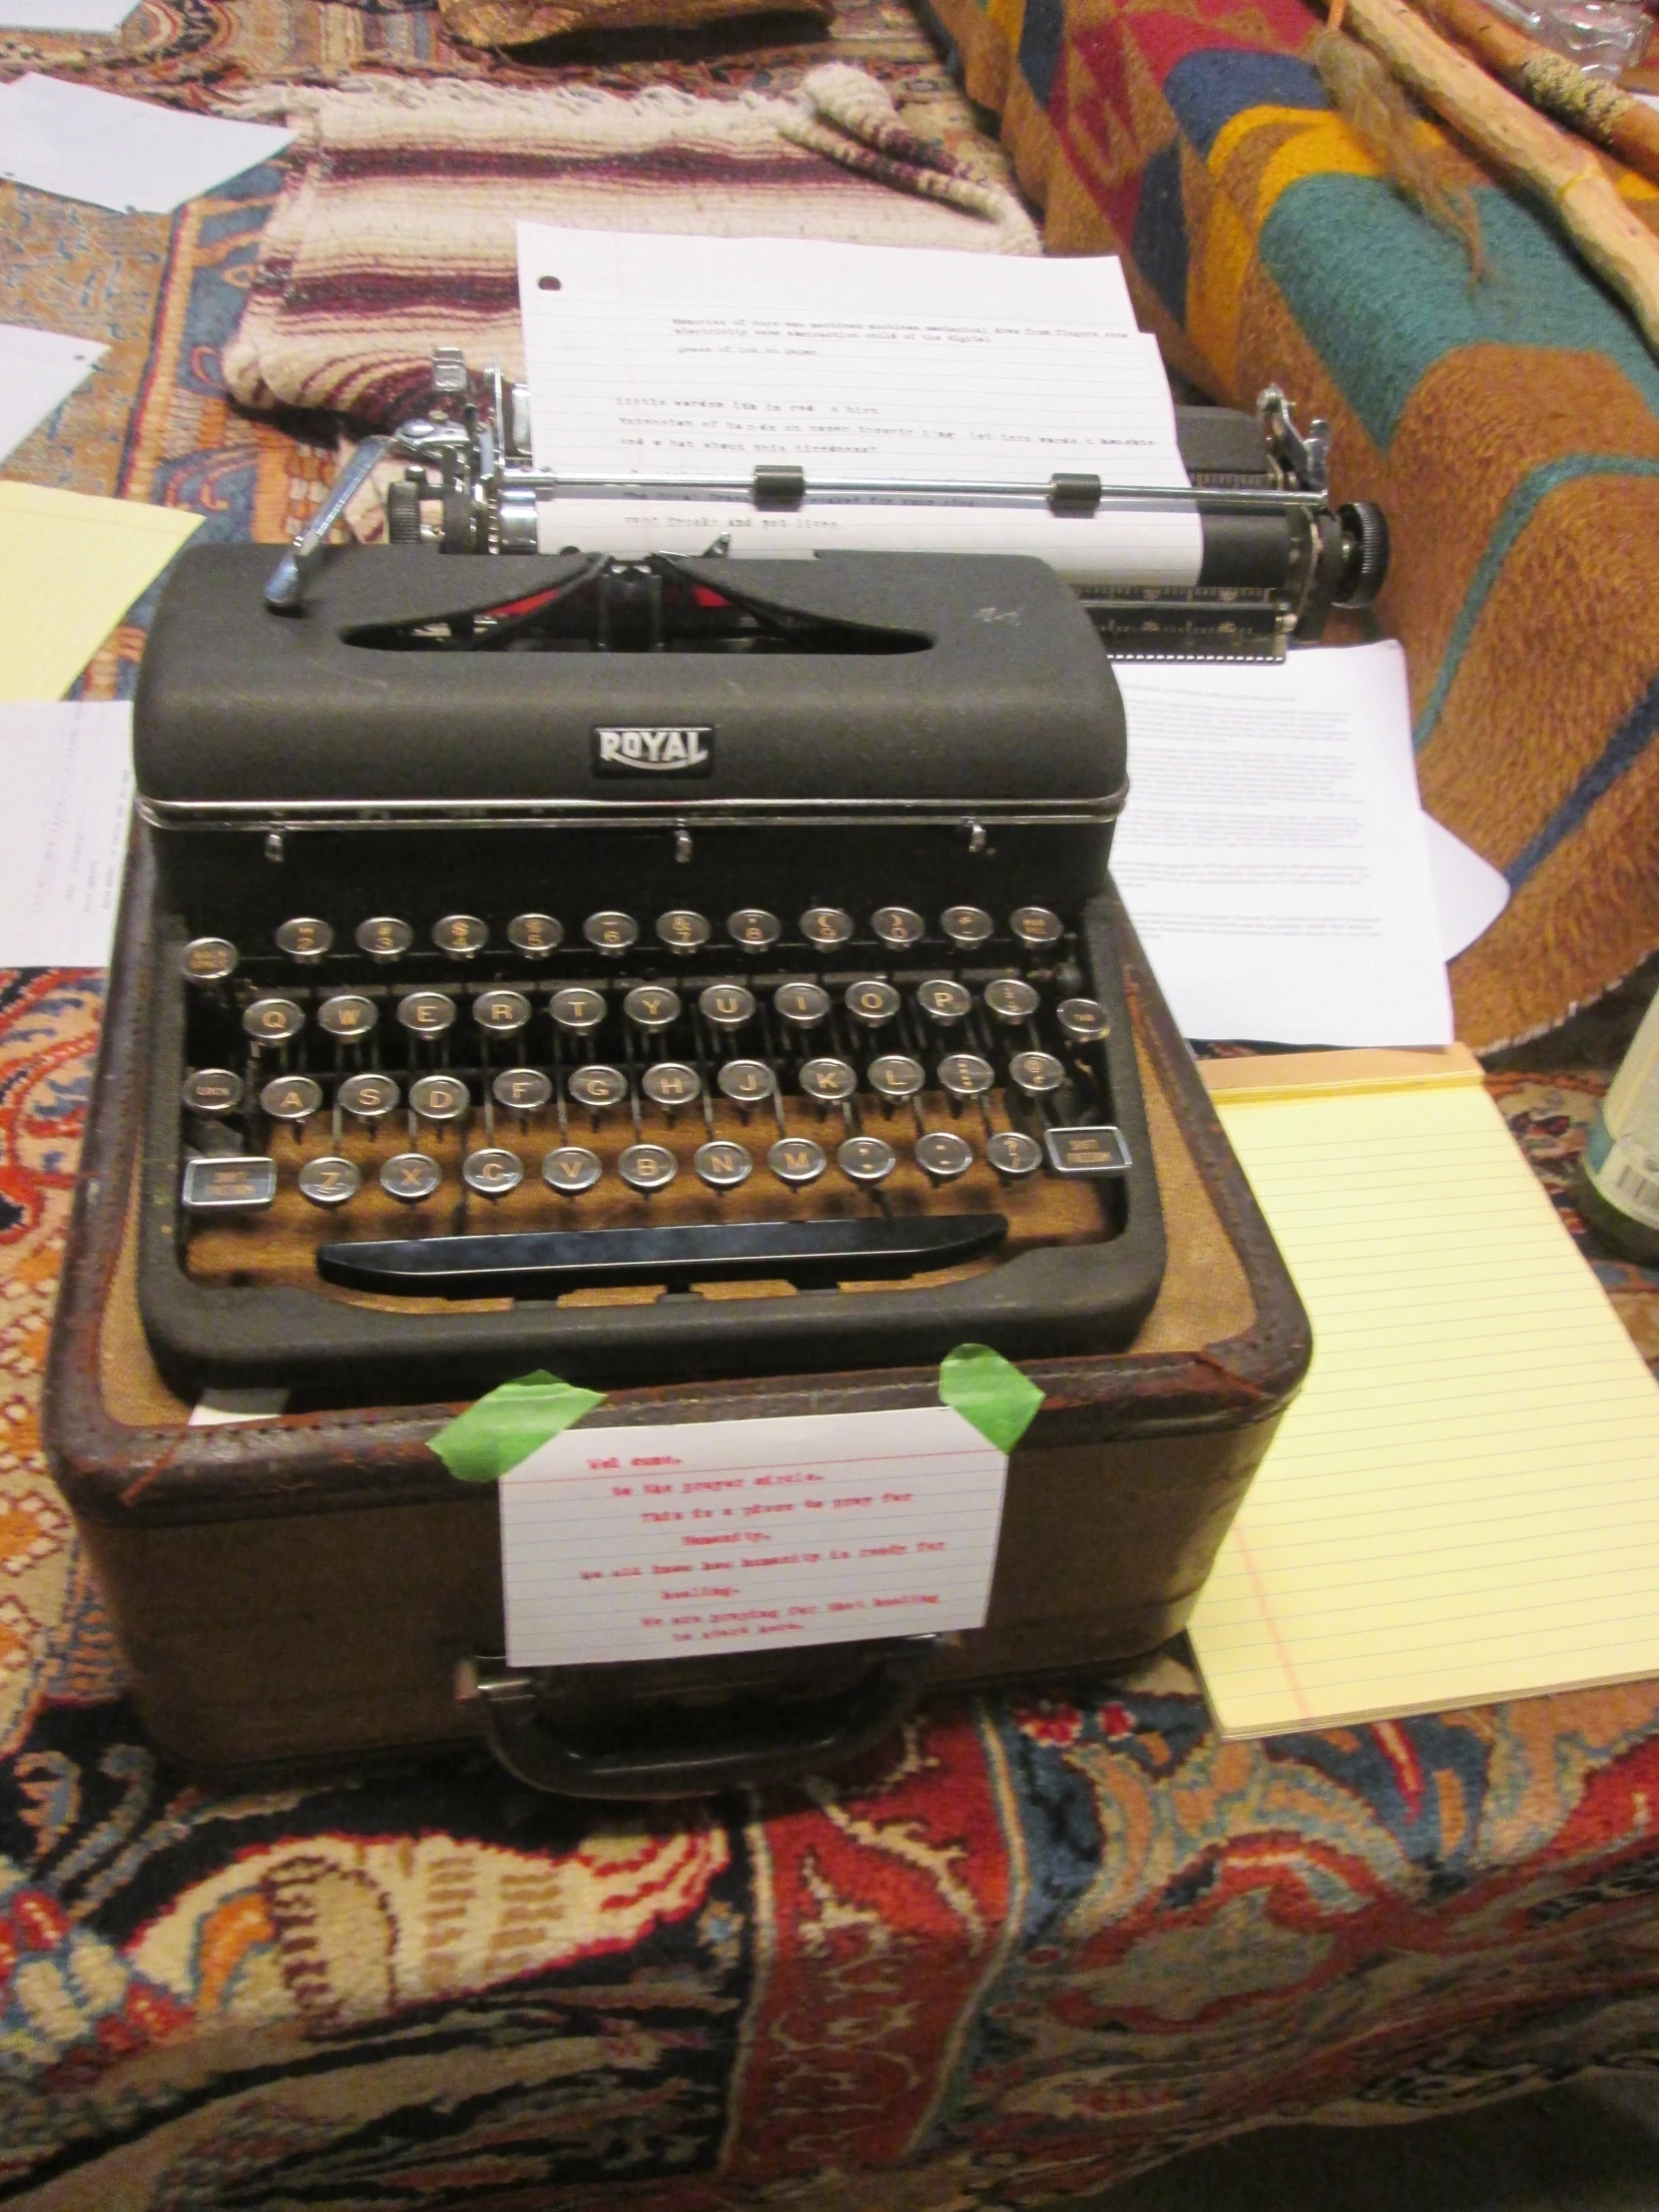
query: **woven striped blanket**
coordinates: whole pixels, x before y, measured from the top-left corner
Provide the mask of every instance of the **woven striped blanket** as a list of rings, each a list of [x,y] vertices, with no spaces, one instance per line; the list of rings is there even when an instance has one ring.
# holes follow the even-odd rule
[[[1215,395],[1248,405],[1270,379],[1334,423],[1338,492],[1382,499],[1394,529],[1394,563],[1379,616],[1408,651],[1422,792],[1429,810],[1507,874],[1514,895],[1499,923],[1451,966],[1459,1034],[1479,1048],[1541,1032],[1624,974],[1659,943],[1659,604],[1652,582],[1659,533],[1659,370],[1625,312],[1531,211],[1424,123],[1443,175],[1471,187],[1485,243],[1488,274],[1472,285],[1462,248],[1403,202],[1337,114],[1301,51],[1323,19],[1298,0],[935,0],[963,56],[971,96],[997,110],[1022,183],[1044,206],[1049,251],[1124,254],[1142,322],[1157,331],[1171,365]],[[1614,172],[1627,201],[1659,228],[1659,192],[1626,172]]]

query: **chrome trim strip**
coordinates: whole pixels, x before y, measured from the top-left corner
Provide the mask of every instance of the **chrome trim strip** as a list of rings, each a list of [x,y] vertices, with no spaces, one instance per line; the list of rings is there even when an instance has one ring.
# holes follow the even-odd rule
[[[221,830],[262,833],[331,829],[365,830],[419,828],[441,830],[540,828],[589,829],[652,827],[670,830],[683,823],[705,828],[869,827],[889,821],[909,827],[937,826],[950,828],[1103,825],[1119,818],[1127,795],[1127,786],[1095,799],[1046,803],[957,800],[675,800],[616,802],[583,800],[417,801],[348,804],[336,802],[206,802],[138,800],[140,818],[157,830]]]

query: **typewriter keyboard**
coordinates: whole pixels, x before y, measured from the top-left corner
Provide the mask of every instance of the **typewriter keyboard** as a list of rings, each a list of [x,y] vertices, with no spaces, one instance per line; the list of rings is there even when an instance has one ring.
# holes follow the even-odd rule
[[[990,1252],[1112,1236],[1128,1157],[1113,1117],[1107,1068],[1108,1011],[1091,990],[1074,928],[1039,904],[996,915],[966,903],[925,915],[899,903],[860,915],[820,903],[787,921],[768,911],[555,914],[366,916],[352,925],[296,914],[258,947],[200,935],[179,952],[187,1002],[181,1098],[186,1267],[202,1282],[315,1283],[317,1274],[355,1294],[399,1299],[536,1297],[615,1304],[692,1286],[716,1295],[942,1276],[991,1265]]]

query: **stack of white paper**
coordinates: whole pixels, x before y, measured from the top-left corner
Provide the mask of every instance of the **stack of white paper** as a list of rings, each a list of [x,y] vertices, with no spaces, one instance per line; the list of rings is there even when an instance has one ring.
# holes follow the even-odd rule
[[[66,399],[108,349],[102,343],[18,325],[0,324],[0,460],[4,459],[50,411]]]
[[[45,192],[125,212],[169,212],[271,158],[290,142],[291,131],[196,115],[30,73],[0,87],[0,177]]]

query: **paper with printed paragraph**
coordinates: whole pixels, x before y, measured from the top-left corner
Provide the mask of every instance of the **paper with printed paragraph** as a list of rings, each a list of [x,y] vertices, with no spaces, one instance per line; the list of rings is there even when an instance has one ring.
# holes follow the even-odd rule
[[[1659,1674],[1659,1387],[1474,1072],[1460,1084],[1294,1096],[1225,1092],[1215,1103],[1314,1322],[1315,1364],[1255,1478],[1190,1625],[1209,1701],[1225,1736],[1255,1736],[1510,1698]]]
[[[984,1624],[997,1543],[1008,1458],[953,1409],[935,1408],[621,1428],[578,1426],[538,1448],[498,1483],[509,1665],[568,1666],[936,1633]]]

